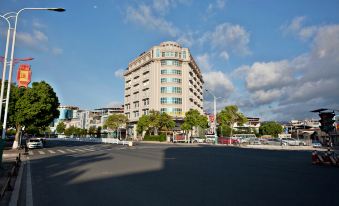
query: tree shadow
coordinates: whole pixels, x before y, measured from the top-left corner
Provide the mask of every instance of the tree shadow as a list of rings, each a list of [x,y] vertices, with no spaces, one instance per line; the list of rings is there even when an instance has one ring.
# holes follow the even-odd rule
[[[208,146],[204,147],[172,147],[157,149],[129,149],[94,155],[78,156],[55,156],[43,159],[31,160],[34,195],[34,205],[148,205],[285,205],[339,205],[339,200],[337,196],[339,189],[337,182],[339,175],[338,169],[330,167],[321,167],[310,164],[310,152],[284,151],[270,151],[251,149],[216,147]],[[120,173],[115,171],[127,171]]]

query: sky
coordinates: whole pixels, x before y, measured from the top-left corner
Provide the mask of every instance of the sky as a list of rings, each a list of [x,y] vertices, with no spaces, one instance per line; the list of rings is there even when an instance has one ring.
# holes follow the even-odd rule
[[[164,41],[175,41],[188,48],[201,69],[205,83],[204,87],[210,90],[218,97],[217,108],[219,110],[230,104],[236,104],[246,116],[259,117],[264,120],[288,121],[292,119],[319,118],[311,110],[322,108],[339,109],[339,0],[333,0],[216,0],[126,0],[122,1],[112,0],[66,0],[52,1],[30,0],[0,0],[0,15],[28,7],[63,7],[67,12],[35,11],[23,11],[18,20],[15,58],[34,57],[29,63],[32,69],[32,81],[45,81],[52,85],[59,98],[61,105],[71,105],[86,109],[93,109],[123,104],[124,88],[124,80],[122,74],[130,62],[143,52]],[[0,17],[0,55],[4,57],[7,25]],[[204,97],[204,110],[209,112],[213,111],[212,96],[205,92]]]

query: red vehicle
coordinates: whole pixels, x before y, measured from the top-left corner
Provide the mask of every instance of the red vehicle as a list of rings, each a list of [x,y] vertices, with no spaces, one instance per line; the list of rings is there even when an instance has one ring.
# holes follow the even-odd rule
[[[239,144],[239,141],[237,139],[233,139],[229,137],[218,137],[218,144]]]

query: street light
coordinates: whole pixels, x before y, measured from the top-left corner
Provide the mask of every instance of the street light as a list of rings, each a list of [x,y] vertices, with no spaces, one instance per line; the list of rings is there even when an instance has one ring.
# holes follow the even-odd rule
[[[217,118],[216,107],[216,103],[217,97],[211,92],[207,89],[204,90],[209,93],[213,96],[214,102],[214,120],[213,124],[214,128],[215,144],[219,143],[218,142],[217,131],[216,127],[218,125],[216,124]]]
[[[7,13],[3,16],[7,21],[9,24],[9,28],[14,31],[13,32],[11,50],[10,66],[9,70],[8,83],[5,109],[3,125],[2,138],[3,139],[5,138],[7,122],[8,108],[10,92],[11,83],[12,79],[13,66],[14,62],[14,54],[16,37],[16,33],[18,18],[20,13],[25,10],[46,10],[51,11],[62,12],[66,10],[62,8],[24,8],[22,9],[21,9],[17,12],[11,12]],[[13,18],[14,20],[14,28],[12,28],[9,20]],[[7,59],[7,52],[8,48],[6,48],[5,57],[5,62]],[[18,143],[14,141],[13,148],[16,148]],[[4,64],[5,68],[6,64]]]

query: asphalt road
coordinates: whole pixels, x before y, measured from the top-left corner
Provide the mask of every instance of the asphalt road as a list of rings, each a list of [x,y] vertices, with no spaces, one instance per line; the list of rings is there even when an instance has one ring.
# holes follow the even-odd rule
[[[286,151],[273,151],[224,147],[202,146],[193,146],[142,144],[130,148],[126,146],[83,143],[55,142],[48,142],[48,148],[34,150],[29,154],[30,163],[31,185],[27,179],[23,183],[20,204],[25,206],[29,199],[33,205],[46,205],[50,206],[59,205],[148,205],[290,205],[339,205],[339,168],[312,165],[310,152]],[[29,197],[30,192],[24,191],[31,186],[33,195]],[[26,164],[25,173],[28,170]]]

